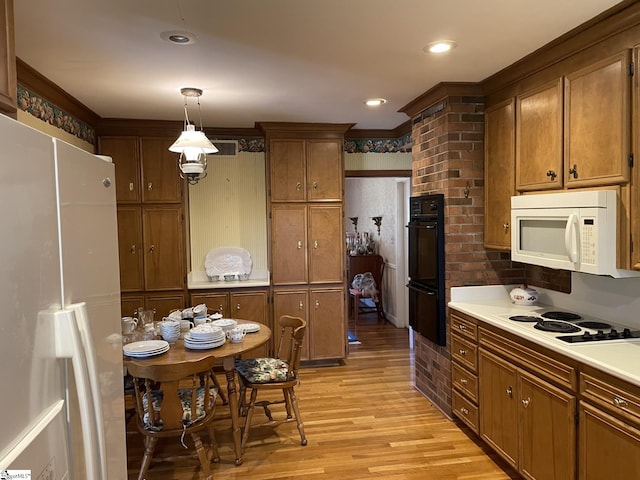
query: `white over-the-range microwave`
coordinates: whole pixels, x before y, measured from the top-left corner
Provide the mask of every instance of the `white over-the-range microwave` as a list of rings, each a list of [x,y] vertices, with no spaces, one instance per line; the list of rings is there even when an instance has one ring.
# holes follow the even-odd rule
[[[640,276],[640,271],[623,270],[617,267],[617,222],[618,200],[616,190],[588,190],[515,196],[511,197],[511,257],[513,261],[553,268],[599,275],[606,275],[617,278]]]

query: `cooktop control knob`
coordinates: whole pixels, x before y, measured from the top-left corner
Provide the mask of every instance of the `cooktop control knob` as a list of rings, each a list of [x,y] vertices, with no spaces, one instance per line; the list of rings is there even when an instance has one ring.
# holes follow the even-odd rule
[[[593,338],[593,337],[590,332],[586,332],[582,335],[582,339],[586,341],[588,340],[592,340]]]
[[[632,336],[629,328],[624,328],[623,332],[622,334],[623,338],[630,338]]]
[[[620,336],[618,332],[615,328],[612,328],[609,333],[608,336],[609,338],[614,339],[619,337]]]
[[[603,330],[598,330],[595,336],[595,338],[600,340],[606,338],[605,334],[604,334]]]

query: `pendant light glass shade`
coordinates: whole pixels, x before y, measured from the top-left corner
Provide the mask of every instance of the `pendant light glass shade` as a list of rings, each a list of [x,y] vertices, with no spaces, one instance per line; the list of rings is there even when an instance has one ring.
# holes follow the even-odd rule
[[[187,179],[189,184],[195,184],[200,180],[206,177],[206,170],[207,166],[206,155],[210,153],[215,153],[219,151],[206,136],[202,130],[196,130],[194,125],[190,123],[188,118],[186,96],[195,96],[199,97],[202,91],[197,89],[183,89],[182,92],[185,97],[185,118],[184,129],[177,140],[169,147],[169,151],[181,154],[178,160],[180,171],[180,176]],[[186,90],[197,92],[186,94]],[[200,104],[198,100],[198,108]]]

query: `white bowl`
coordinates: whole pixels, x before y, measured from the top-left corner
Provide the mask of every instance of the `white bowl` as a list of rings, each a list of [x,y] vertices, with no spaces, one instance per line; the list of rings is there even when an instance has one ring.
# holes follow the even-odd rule
[[[223,318],[221,319],[212,321],[210,325],[216,326],[221,328],[225,333],[233,328],[237,325],[236,321],[232,319],[227,319]]]

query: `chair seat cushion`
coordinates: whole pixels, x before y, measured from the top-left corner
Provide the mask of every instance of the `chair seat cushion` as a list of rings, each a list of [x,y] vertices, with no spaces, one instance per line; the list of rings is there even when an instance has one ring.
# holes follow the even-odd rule
[[[235,364],[236,371],[246,380],[250,383],[255,383],[259,384],[263,383],[280,382],[291,380],[289,373],[289,364],[281,359],[264,357],[258,358],[242,360],[237,360]]]
[[[207,412],[204,405],[205,391],[204,387],[197,388],[196,403],[196,417],[192,419],[191,407],[192,393],[192,389],[181,389],[177,391],[182,405],[183,413],[182,420],[184,426],[189,426],[204,417]],[[144,411],[144,416],[143,421],[145,429],[153,431],[160,431],[163,427],[163,422],[161,418],[155,422],[151,422],[149,416],[149,411],[147,399],[147,395],[144,395],[142,400]],[[153,408],[157,417],[161,409],[164,393],[162,390],[152,390],[151,394],[152,398]],[[217,394],[217,389],[211,386],[210,391],[210,409],[214,405]]]

